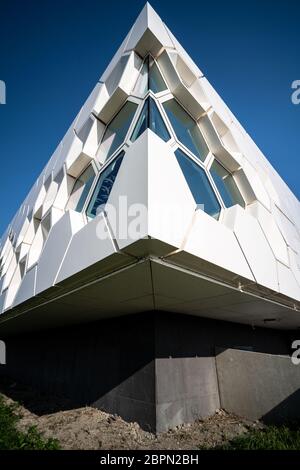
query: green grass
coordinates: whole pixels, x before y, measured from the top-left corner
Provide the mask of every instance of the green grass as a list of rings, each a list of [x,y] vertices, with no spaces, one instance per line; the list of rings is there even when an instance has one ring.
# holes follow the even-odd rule
[[[59,450],[59,444],[57,440],[53,439],[45,439],[37,430],[35,426],[30,427],[26,432],[22,432],[17,429],[17,424],[20,419],[20,415],[18,413],[18,404],[13,404],[9,405],[4,402],[3,396],[0,395],[0,450]]]
[[[299,426],[269,426],[260,430],[252,430],[246,434],[233,439],[226,444],[214,449],[227,450],[300,450],[300,430]]]

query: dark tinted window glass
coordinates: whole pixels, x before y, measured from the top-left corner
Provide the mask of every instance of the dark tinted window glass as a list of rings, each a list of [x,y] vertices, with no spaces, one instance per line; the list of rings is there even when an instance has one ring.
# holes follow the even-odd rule
[[[219,216],[221,208],[219,203],[206,175],[204,170],[201,168],[179,149],[175,153],[178,162],[181,168],[188,185],[199,208],[213,217],[217,219]]]
[[[238,204],[245,208],[245,203],[237,186],[231,173],[230,173],[215,159],[211,167],[210,172],[218,189],[226,207],[230,207],[236,204]]]
[[[180,106],[176,100],[172,99],[162,104],[163,105],[173,128],[178,139],[186,147],[196,156],[201,160],[204,161],[208,153],[208,148],[197,124],[187,112]]]
[[[92,165],[89,165],[85,171],[79,176],[74,185],[67,205],[67,209],[77,210],[75,211],[81,212],[85,203],[86,199],[88,195],[93,182],[95,178],[95,172]]]
[[[130,125],[132,121],[134,115],[137,108],[136,104],[129,101],[128,100],[118,113],[113,119],[107,127],[102,140],[99,151],[100,157],[102,161],[104,158],[108,158],[115,152],[118,147],[122,145],[124,141]]]
[[[167,89],[167,87],[163,78],[156,63],[153,58],[148,56],[143,65],[135,88],[134,93],[138,94],[139,96],[143,96],[147,93],[149,89],[154,93],[158,93],[163,91]]]
[[[133,142],[148,128],[149,128],[165,141],[167,141],[170,139],[170,135],[163,120],[159,111],[154,101],[151,97],[148,97],[143,107],[142,111],[135,128],[131,138]]]
[[[149,89],[153,91],[153,93],[158,93],[163,91],[167,89],[166,85],[162,77],[157,65],[154,60],[150,57],[149,60]]]
[[[97,214],[97,212],[100,208],[100,206],[104,206],[107,202],[115,180],[117,176],[120,167],[124,156],[124,151],[100,174],[100,176],[90,203],[88,207],[87,214],[90,217],[94,218]]]

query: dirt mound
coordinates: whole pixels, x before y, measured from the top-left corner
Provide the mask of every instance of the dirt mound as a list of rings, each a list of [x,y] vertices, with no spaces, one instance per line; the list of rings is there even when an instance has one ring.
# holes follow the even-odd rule
[[[17,401],[21,404],[19,411],[21,418],[18,426],[22,431],[33,425],[47,437],[53,437],[59,440],[62,448],[72,450],[78,449],[95,450],[101,449],[112,450],[122,449],[175,450],[187,450],[198,449],[204,446],[211,448],[224,443],[237,436],[246,433],[251,429],[261,427],[261,423],[254,423],[237,417],[220,410],[212,417],[189,424],[183,425],[167,432],[156,435],[142,430],[137,423],[127,423],[119,417],[91,407],[73,409],[57,410],[67,408],[67,402],[63,402],[59,399],[46,397],[38,394],[27,388],[15,383],[2,383],[1,391],[8,402]]]

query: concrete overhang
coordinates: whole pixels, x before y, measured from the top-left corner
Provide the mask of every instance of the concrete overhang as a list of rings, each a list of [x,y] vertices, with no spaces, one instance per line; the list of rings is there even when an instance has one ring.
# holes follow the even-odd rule
[[[40,329],[52,328],[72,324],[77,324],[124,315],[157,310],[161,311],[174,312],[257,326],[281,329],[295,329],[300,326],[300,312],[279,301],[272,301],[247,290],[213,278],[203,272],[197,272],[191,263],[177,265],[171,258],[167,259],[151,255],[140,259],[120,254],[115,254],[90,267],[5,313],[0,317],[0,332],[1,336]],[[145,244],[152,247],[157,251],[158,241],[144,240]]]

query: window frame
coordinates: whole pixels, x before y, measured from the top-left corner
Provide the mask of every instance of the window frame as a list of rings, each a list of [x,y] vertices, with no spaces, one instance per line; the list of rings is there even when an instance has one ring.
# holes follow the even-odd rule
[[[216,185],[212,184],[211,178],[212,179],[207,169],[204,165],[199,165],[199,160],[195,162],[195,159],[190,158],[190,156],[179,146],[178,145],[175,149],[175,146],[173,150],[174,152],[174,156],[178,164],[179,164],[178,159],[177,161],[176,151],[179,150],[184,154],[186,158],[190,160],[201,169],[204,173],[207,179],[209,184],[218,204],[219,204],[220,210],[217,218],[216,218],[204,211],[204,212],[218,222],[222,220],[224,212],[225,207],[223,202],[220,198],[219,192],[215,192],[215,186]],[[201,210],[203,210],[197,207],[195,211]],[[184,178],[185,176],[180,166],[180,170],[182,171]],[[187,181],[187,185],[189,186],[188,183]]]
[[[86,202],[87,200],[90,196],[91,191],[94,186],[96,180],[98,176],[100,168],[98,163],[95,159],[91,161],[90,161],[76,178],[73,177],[67,173],[66,174],[67,179],[69,177],[74,178],[74,182],[72,186],[72,188],[68,196],[68,199],[64,207],[64,211],[72,210],[76,212],[76,210],[75,209],[71,209],[67,207],[70,201],[71,196],[74,188],[78,180],[84,173],[88,168],[90,166],[92,166],[94,171],[95,171],[95,175],[94,180],[87,195],[84,203],[80,212],[77,212],[84,214],[85,210]]]
[[[159,101],[164,114],[165,121],[167,122],[168,128],[172,130],[172,134],[174,138],[178,145],[182,147],[183,151],[187,152],[188,154],[193,156],[198,162],[202,164],[205,169],[211,155],[211,151],[210,146],[201,130],[198,122],[195,118],[177,98],[171,93],[168,94],[162,97]],[[175,100],[180,107],[184,110],[195,123],[198,128],[201,135],[207,147],[208,152],[204,160],[202,160],[198,157],[178,139],[176,132],[171,123],[163,105],[166,102],[171,100],[171,99]]]
[[[86,199],[82,212],[87,222],[94,220],[94,218],[89,216],[87,212],[88,211],[88,207],[91,201],[98,182],[101,176],[101,175],[107,168],[115,160],[123,153],[123,158],[125,157],[128,146],[123,145],[120,149],[118,153],[113,157],[115,158],[111,158],[104,163],[101,167],[97,174],[92,186],[91,185],[90,191]],[[123,162],[123,160],[122,159],[121,166]]]
[[[224,209],[224,210],[229,209],[235,205],[239,205],[244,211],[247,207],[247,203],[243,194],[243,190],[237,182],[232,171],[228,170],[224,164],[220,162],[221,161],[212,154],[212,156],[208,163],[207,168],[207,172],[212,182],[214,188],[217,194],[219,199],[222,201],[222,205]],[[227,207],[217,186],[211,173],[211,168],[214,162],[215,161],[229,173],[233,179],[241,196],[241,197],[244,202],[244,206],[242,206],[238,203],[235,204],[229,207]]]
[[[120,152],[125,143],[128,142],[133,123],[135,122],[140,107],[141,99],[133,96],[129,96],[121,105],[108,122],[105,126],[105,128],[101,137],[101,140],[98,146],[96,154],[96,158],[98,162],[102,165],[106,164],[106,162],[111,160],[116,154]],[[100,149],[106,132],[108,128],[111,123],[126,104],[128,101],[138,106],[136,109],[123,141],[114,151],[108,158],[107,154],[103,163],[100,157]]]
[[[170,131],[169,127],[166,122],[164,117],[161,112],[161,108],[159,101],[155,99],[155,94],[154,96],[153,92],[148,91],[148,92],[145,96],[144,100],[142,101],[140,109],[137,116],[135,124],[128,140],[129,143],[132,144],[139,138],[141,134],[133,140],[132,140],[138,123],[143,111],[145,106],[148,100],[151,103],[151,99],[154,103],[154,105],[157,109],[158,113],[159,113],[166,130],[169,135],[169,139],[168,140],[164,140],[159,134],[154,131],[148,126],[145,130],[149,129],[150,130],[154,133],[166,143],[170,143],[173,142],[173,133],[171,132]],[[151,104],[149,106],[149,117],[150,119],[151,105]]]
[[[148,53],[142,62],[141,66],[139,70],[138,77],[132,90],[132,92],[131,96],[144,100],[148,95],[150,91],[156,99],[163,97],[170,94],[171,92],[167,81],[161,68],[158,63],[158,61],[150,54],[152,53]],[[148,88],[147,92],[142,96],[135,93],[135,92],[139,78],[140,78],[140,74],[145,63],[148,59],[152,59],[156,65],[158,69],[158,70],[161,75],[166,86],[166,90],[160,91],[162,92],[154,93],[153,91]]]
[[[178,148],[190,159],[204,171],[209,183],[220,206],[220,212],[217,221],[222,222],[224,216],[224,212],[227,208],[217,187],[210,171],[212,165],[215,159],[232,176],[237,187],[245,204],[244,209],[247,205],[242,189],[236,180],[233,173],[227,169],[225,165],[212,153],[211,147],[201,129],[199,123],[195,118],[177,98],[172,93],[168,87],[168,89],[156,94],[149,89],[143,97],[132,94],[123,102],[105,127],[96,155],[96,159],[92,162],[96,168],[96,174],[95,179],[86,198],[85,204],[83,206],[82,213],[87,222],[93,219],[87,215],[87,208],[101,174],[119,155],[122,151],[126,152],[129,147],[135,143],[131,139],[147,99],[152,98],[160,113],[171,139],[166,142],[175,153]],[[182,108],[195,123],[207,147],[208,153],[203,161],[198,157],[178,139],[164,107],[164,103],[170,100],[175,100],[178,105]],[[134,103],[137,107],[126,134],[123,142],[103,163],[99,158],[99,151],[103,137],[109,125],[128,101]],[[149,53],[148,55],[154,60],[156,65],[164,80],[167,87],[169,86],[160,68],[158,63]],[[143,61],[140,68],[140,72],[145,62]],[[137,81],[133,87],[136,87]],[[81,174],[86,170],[87,166]]]

